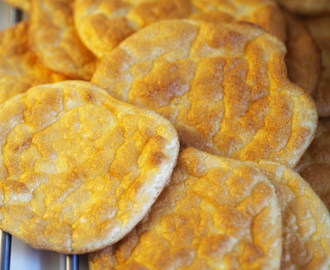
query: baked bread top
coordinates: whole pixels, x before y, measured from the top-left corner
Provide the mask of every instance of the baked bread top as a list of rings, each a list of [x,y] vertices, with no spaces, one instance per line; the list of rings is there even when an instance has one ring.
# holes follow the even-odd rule
[[[264,28],[280,38],[285,39],[285,24],[283,16],[275,1],[269,0],[248,1],[236,0],[229,1],[207,0],[142,0],[138,1],[128,0],[75,0],[75,22],[79,35],[85,44],[94,54],[100,58],[104,56],[116,47],[126,38],[138,30],[152,23],[163,20],[170,19],[178,19],[191,18],[220,23],[242,20],[252,22]]]
[[[15,6],[16,7],[21,9],[26,12],[29,12],[30,10],[30,0],[3,0],[3,1]]]
[[[317,116],[314,102],[306,92],[288,80],[286,76],[286,67],[284,63],[285,47],[281,41],[258,27],[246,22],[238,22],[230,24],[214,24],[190,20],[170,20],[156,23],[146,27],[128,38],[100,62],[91,81],[100,86],[119,99],[157,111],[171,121],[177,130],[183,147],[192,146],[210,153],[242,160],[257,161],[263,159],[275,161],[293,167],[298,161],[312,140],[317,125]]]
[[[8,232],[35,248],[46,249],[64,253],[84,253],[103,248],[121,239],[142,219],[169,179],[176,162],[179,146],[177,134],[173,126],[167,120],[156,113],[115,100],[105,91],[90,83],[79,81],[67,81],[60,83],[33,87],[26,93],[13,97],[0,105],[0,166],[1,218],[0,229]]]
[[[30,24],[29,33],[29,39],[31,47],[37,55],[43,65],[56,72],[61,73],[73,79],[78,79],[89,80],[94,72],[96,59],[92,53],[84,46],[80,39],[74,26],[73,17],[73,0],[31,0]]]
[[[110,269],[240,269],[244,270],[257,269],[279,269],[280,264],[282,236],[280,211],[273,186],[263,174],[254,166],[237,160],[214,156],[192,148],[186,148],[180,155],[170,183],[164,190],[159,198],[143,221],[127,236],[117,244],[89,255],[89,265],[91,270]]]
[[[0,103],[11,97],[26,91],[31,87],[37,85],[62,81],[68,79],[64,76],[54,72],[46,68],[38,62],[37,56],[29,49],[28,40],[28,33],[29,23],[25,21],[4,30],[0,34]]]

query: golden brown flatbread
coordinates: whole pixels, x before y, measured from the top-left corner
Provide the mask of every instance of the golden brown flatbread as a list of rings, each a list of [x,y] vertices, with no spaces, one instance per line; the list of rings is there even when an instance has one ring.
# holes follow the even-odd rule
[[[295,172],[290,169],[275,163],[261,161],[257,166],[268,178],[274,185],[282,213],[283,225],[283,245],[281,265],[281,270],[321,270],[330,268],[330,218],[328,210],[324,204],[309,185]]]
[[[97,56],[101,58],[115,48],[123,40],[138,30],[152,23],[163,20],[188,18],[199,19],[214,22],[230,22],[238,20],[243,20],[252,22],[266,29],[280,38],[285,39],[285,24],[283,16],[275,1],[269,0],[248,1],[244,0],[223,1],[213,0],[152,0],[131,1],[118,0],[75,0],[75,23],[79,34],[82,40],[89,49]]]
[[[281,41],[252,24],[244,22],[217,25],[189,20],[171,20],[155,23],[142,29],[124,41],[101,61],[92,79],[93,83],[97,84],[119,99],[157,111],[171,121],[178,131],[182,147],[192,146],[210,153],[236,159],[256,161],[263,159],[275,161],[293,167],[301,157],[313,138],[317,122],[316,107],[308,94],[286,78],[286,68],[284,63],[285,47]]]
[[[4,30],[0,34],[0,103],[11,97],[26,91],[32,86],[37,85],[62,81],[67,79],[65,76],[55,73],[41,65],[38,61],[37,56],[30,51],[28,44],[28,31],[29,23],[25,21]]]
[[[322,69],[321,76],[318,89],[315,97],[315,101],[318,111],[319,116],[324,117],[330,116],[330,30],[330,16],[326,16],[318,17],[304,20],[316,41],[321,50],[322,60]]]
[[[156,113],[115,100],[105,91],[94,85],[83,81],[67,81],[54,84],[34,87],[24,94],[13,97],[0,105],[0,188],[1,201],[0,214],[0,229],[10,233],[36,248],[52,250],[63,253],[84,253],[103,248],[116,242],[127,234],[145,215],[168,181],[175,165],[179,147],[177,134],[170,122]]]
[[[293,82],[309,93],[311,96],[315,96],[317,90],[322,68],[321,52],[309,31],[302,21],[292,14],[284,10],[283,11],[286,21],[287,28],[286,30],[287,36],[286,41],[287,53],[285,57],[285,62],[287,66],[288,74],[288,78]]]
[[[324,13],[329,13],[330,11],[330,0],[277,0],[282,6],[291,11],[302,15],[314,15]]]
[[[95,68],[96,59],[92,53],[84,46],[79,37],[74,26],[73,17],[73,0],[31,0],[31,10],[30,19],[31,23],[29,31],[30,37],[30,44],[44,66],[56,72],[61,73],[72,78],[77,79],[90,80]]]
[[[188,269],[192,270],[223,269],[239,269],[243,270],[260,269],[279,269],[281,254],[282,234],[281,225],[282,221],[276,195],[273,186],[263,174],[254,166],[243,162],[211,155],[192,148],[187,148],[179,155],[178,164],[174,171],[170,184],[166,187],[157,201],[152,207],[147,217],[126,237],[117,244],[89,255],[89,264],[90,270],[121,269]]]
[[[30,0],[3,0],[3,1],[8,3],[18,8],[24,10],[22,11],[29,12],[30,10]]]
[[[314,190],[320,197],[330,211],[330,118],[319,119],[319,121],[316,135],[312,143],[307,150],[297,165],[295,169],[311,186]]]

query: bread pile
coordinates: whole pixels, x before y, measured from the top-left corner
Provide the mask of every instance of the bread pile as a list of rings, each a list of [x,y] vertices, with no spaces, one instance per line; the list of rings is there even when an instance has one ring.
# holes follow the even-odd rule
[[[330,175],[330,108],[330,78],[329,15],[319,15],[329,9],[330,1],[278,1],[282,6],[272,0],[245,1],[165,0],[134,1],[112,0],[32,0],[13,3],[29,13],[29,20],[17,24],[0,33],[0,212],[0,229],[11,233],[33,247],[69,254],[89,253],[90,270],[112,269],[330,269]]]

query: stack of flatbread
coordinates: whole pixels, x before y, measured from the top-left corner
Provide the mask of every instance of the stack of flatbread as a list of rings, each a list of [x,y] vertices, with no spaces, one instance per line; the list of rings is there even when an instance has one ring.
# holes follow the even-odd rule
[[[0,229],[13,234],[33,247],[68,254],[89,253],[90,270],[111,269],[143,270],[152,269],[284,269],[330,269],[330,70],[330,16],[330,1],[285,1],[261,0],[256,1],[176,0],[45,0],[10,1],[30,14],[28,19],[0,32]]]

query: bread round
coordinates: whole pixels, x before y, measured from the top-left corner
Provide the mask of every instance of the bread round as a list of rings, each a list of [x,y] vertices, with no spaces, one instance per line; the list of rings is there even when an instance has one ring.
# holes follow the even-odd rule
[[[318,111],[319,116],[324,117],[330,116],[330,30],[330,18],[327,14],[326,16],[321,16],[314,18],[304,20],[311,33],[321,50],[322,60],[322,69],[321,76],[318,89],[315,96],[315,101]]]
[[[329,13],[330,11],[330,0],[277,0],[282,6],[291,11],[302,15],[315,15],[323,13]]]
[[[274,185],[282,213],[283,225],[283,244],[281,266],[280,270],[321,270],[330,268],[330,217],[329,212],[324,204],[305,180],[301,178],[298,173],[277,163],[265,162],[262,161],[255,166],[260,169]]]
[[[230,22],[240,20],[248,21],[259,25],[280,38],[285,39],[285,24],[283,16],[276,3],[271,0],[247,1],[237,0],[229,1],[221,1],[213,0],[209,1],[201,0],[143,0],[139,1],[105,0],[75,0],[75,22],[79,35],[86,46],[97,56],[101,58],[114,49],[121,42],[126,38],[140,29],[150,24],[161,20],[190,18],[219,23]]]
[[[30,24],[29,33],[29,39],[31,47],[37,55],[43,65],[54,71],[65,75],[73,79],[77,79],[90,80],[95,68],[96,60],[95,56],[84,46],[79,37],[75,28],[73,20],[73,0],[31,0]]]
[[[311,186],[325,204],[330,211],[330,118],[324,118],[319,120],[317,131],[316,135],[312,143],[307,150],[297,165],[295,169]]]
[[[117,244],[89,255],[89,264],[90,270],[121,269],[222,269],[240,269],[244,270],[259,269],[279,269],[280,264],[282,240],[281,217],[276,195],[273,186],[263,174],[254,166],[240,161],[214,156],[192,148],[186,148],[180,155],[170,183],[165,189],[146,217],[130,234]]]
[[[288,74],[288,78],[307,92],[312,96],[315,96],[318,86],[322,68],[321,52],[306,26],[304,25],[303,21],[287,11],[283,10],[286,21],[287,28],[286,29],[287,36],[286,41],[287,53],[285,57],[285,62],[287,66]]]
[[[31,87],[37,85],[62,81],[67,79],[67,78],[46,68],[38,62],[38,58],[34,53],[30,51],[28,43],[28,33],[29,23],[25,21],[4,30],[0,34],[0,103],[15,95],[26,92]]]
[[[275,161],[293,167],[301,157],[313,138],[317,123],[317,115],[314,102],[306,92],[287,79],[284,58],[286,51],[284,44],[278,39],[256,26],[246,22],[239,22],[228,24],[215,24],[190,20],[167,20],[149,25],[125,40],[115,49],[101,60],[91,81],[107,90],[110,94],[124,101],[154,110],[163,115],[173,123],[177,130],[183,147],[191,146],[213,154],[244,160],[258,161],[262,159]]]
[[[89,252],[103,248],[116,242],[127,234],[145,215],[168,181],[176,162],[179,146],[177,134],[170,122],[156,113],[115,100],[105,91],[90,83],[79,81],[66,81],[55,84],[34,87],[24,94],[13,97],[0,105],[0,188],[0,229],[10,233],[35,248],[51,250],[68,254],[76,254]]]

